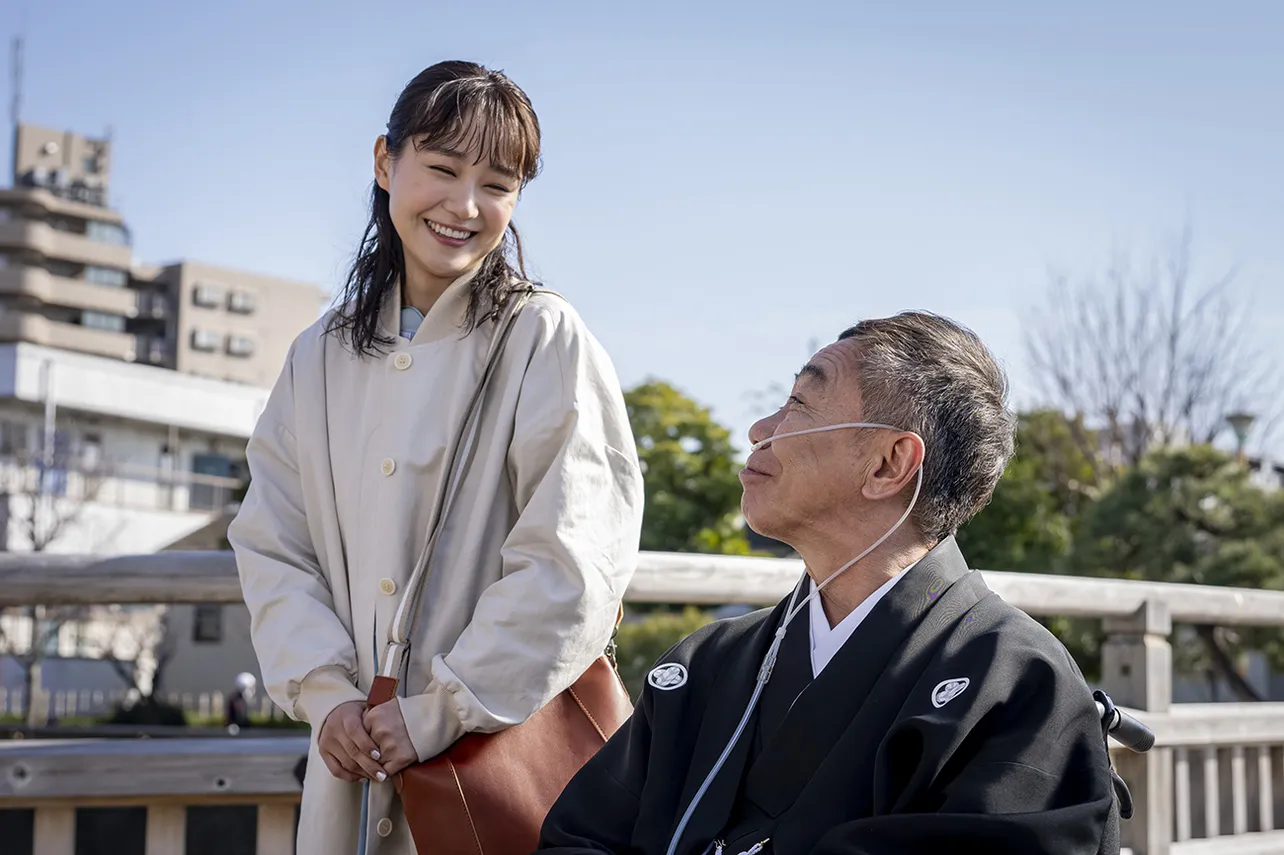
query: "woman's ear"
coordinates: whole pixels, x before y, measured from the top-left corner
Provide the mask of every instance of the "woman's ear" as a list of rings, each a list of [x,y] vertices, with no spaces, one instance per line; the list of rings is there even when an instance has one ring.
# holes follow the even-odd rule
[[[375,140],[374,151],[374,168],[376,181],[379,187],[389,193],[391,160],[385,135],[381,135]]]

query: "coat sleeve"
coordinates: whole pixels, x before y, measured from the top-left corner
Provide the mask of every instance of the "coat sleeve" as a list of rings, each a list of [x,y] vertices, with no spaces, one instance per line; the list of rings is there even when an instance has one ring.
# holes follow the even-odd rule
[[[1092,698],[1072,662],[1061,663],[1035,656],[995,680],[1010,681],[1014,691],[977,718],[975,726],[928,787],[909,787],[898,810],[835,827],[818,842],[811,855],[907,855],[953,851],[984,852],[988,855],[1098,855],[1115,804],[1106,748]],[[935,738],[952,726],[948,720],[936,719],[909,738],[930,753]],[[887,750],[887,764],[897,752]]]
[[[251,636],[269,696],[294,718],[319,728],[331,711],[342,702],[366,698],[356,685],[357,661],[353,639],[335,612],[331,589],[317,558],[306,517],[294,434],[293,348],[246,448],[251,485],[228,531],[228,539],[236,558],[244,600],[251,614]]]
[[[503,577],[483,591],[470,621],[451,650],[433,658],[428,687],[407,687],[416,694],[397,699],[420,760],[439,754],[467,732],[492,732],[520,723],[575,681],[606,648],[621,599],[636,567],[643,501],[641,472],[621,390],[609,358],[574,315],[534,304],[539,328],[519,394],[507,463],[518,517],[502,546]]]

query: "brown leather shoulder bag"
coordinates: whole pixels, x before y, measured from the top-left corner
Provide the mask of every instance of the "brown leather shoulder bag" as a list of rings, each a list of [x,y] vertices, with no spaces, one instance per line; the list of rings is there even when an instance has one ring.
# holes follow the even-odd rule
[[[540,827],[550,808],[572,777],[631,715],[632,705],[615,666],[613,642],[576,682],[519,725],[491,734],[467,734],[441,755],[410,766],[397,775],[394,780],[419,855],[527,855],[536,849]],[[455,439],[426,544],[394,618],[381,671],[372,684],[367,702],[371,707],[396,698],[413,625],[441,523],[447,517],[477,434],[485,392],[518,315],[534,290],[528,288],[512,292],[497,323],[482,376]]]

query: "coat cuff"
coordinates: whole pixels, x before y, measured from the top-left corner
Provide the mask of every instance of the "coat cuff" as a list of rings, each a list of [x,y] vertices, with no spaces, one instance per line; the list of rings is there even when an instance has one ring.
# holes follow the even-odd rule
[[[352,701],[365,701],[367,696],[356,687],[345,668],[338,666],[325,666],[312,671],[303,679],[295,704],[295,714],[300,720],[310,723],[318,733],[329,714],[340,704]]]
[[[465,735],[466,730],[456,709],[452,693],[439,682],[434,681],[426,693],[408,697],[399,697],[397,701],[410,738],[420,762],[430,759],[443,752]]]

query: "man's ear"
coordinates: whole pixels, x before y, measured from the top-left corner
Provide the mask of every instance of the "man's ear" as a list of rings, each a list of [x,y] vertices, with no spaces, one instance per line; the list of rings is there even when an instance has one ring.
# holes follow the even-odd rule
[[[915,434],[906,431],[880,447],[883,455],[874,458],[873,471],[867,478],[861,494],[871,501],[885,500],[901,494],[906,487],[914,481],[924,461],[925,449],[922,439]]]

